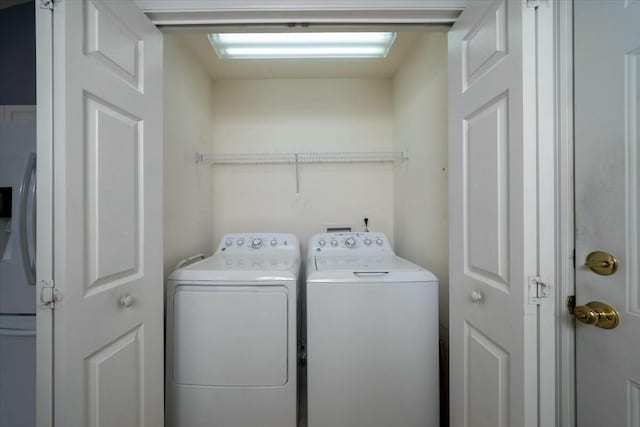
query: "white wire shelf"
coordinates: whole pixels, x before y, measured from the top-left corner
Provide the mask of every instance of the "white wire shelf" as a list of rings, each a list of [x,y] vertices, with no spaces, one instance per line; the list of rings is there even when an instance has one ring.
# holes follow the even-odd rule
[[[210,154],[196,153],[196,161],[206,163],[213,165],[257,165],[280,164],[297,164],[324,163],[386,163],[399,161],[408,159],[406,152],[295,152],[287,153],[267,153],[245,154]]]

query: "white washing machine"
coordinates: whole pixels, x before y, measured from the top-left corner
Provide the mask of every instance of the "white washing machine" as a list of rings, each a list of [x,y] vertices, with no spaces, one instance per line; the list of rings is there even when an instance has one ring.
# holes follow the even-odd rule
[[[295,427],[297,422],[297,354],[296,303],[300,264],[300,243],[292,234],[251,233],[225,235],[214,255],[177,270],[169,277],[167,297],[167,360],[166,364],[167,424],[174,427]]]
[[[312,236],[308,247],[306,291],[307,330],[306,334],[308,427],[439,427],[438,318],[438,280],[432,273],[395,255],[386,236],[381,233],[329,233]]]

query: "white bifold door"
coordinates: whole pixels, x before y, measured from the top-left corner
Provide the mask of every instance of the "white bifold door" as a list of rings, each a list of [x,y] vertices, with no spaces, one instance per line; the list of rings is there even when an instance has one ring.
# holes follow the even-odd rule
[[[158,427],[163,425],[163,350],[162,203],[162,35],[131,1],[61,0],[53,8],[53,57],[54,279],[60,300],[54,309],[54,421],[56,426],[79,427]]]
[[[537,307],[534,300],[530,301],[529,283],[537,274],[537,229],[535,91],[535,34],[536,8],[530,8],[524,0],[473,1],[461,15],[449,34],[450,107],[450,368],[451,427],[524,427],[537,425]]]

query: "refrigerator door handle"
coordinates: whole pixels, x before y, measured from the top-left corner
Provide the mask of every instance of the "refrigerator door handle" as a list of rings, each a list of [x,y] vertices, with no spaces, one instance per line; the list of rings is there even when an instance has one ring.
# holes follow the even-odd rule
[[[31,329],[16,329],[0,328],[0,336],[14,336],[21,337],[34,336],[36,335],[36,331]]]
[[[35,277],[35,263],[29,250],[27,232],[28,234],[28,223],[27,212],[28,198],[32,177],[35,173],[36,167],[36,154],[32,152],[29,155],[20,189],[19,214],[19,244],[23,267],[27,280],[29,284],[35,286],[36,282]],[[35,191],[34,189],[32,205],[35,207]]]

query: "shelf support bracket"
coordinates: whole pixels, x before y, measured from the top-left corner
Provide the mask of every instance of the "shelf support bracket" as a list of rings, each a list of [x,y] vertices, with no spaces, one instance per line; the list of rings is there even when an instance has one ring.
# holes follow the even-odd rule
[[[295,152],[294,157],[295,163],[296,183],[296,195],[299,196],[300,192],[300,183],[299,164],[299,154]]]

